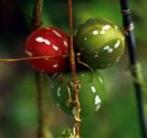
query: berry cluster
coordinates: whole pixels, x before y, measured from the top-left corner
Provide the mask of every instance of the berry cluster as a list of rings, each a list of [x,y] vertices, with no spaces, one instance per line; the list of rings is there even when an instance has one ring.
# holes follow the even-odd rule
[[[92,68],[93,72],[86,71],[86,68],[84,71],[79,70],[77,75],[80,82],[79,89],[79,94],[81,106],[81,115],[84,116],[92,115],[94,113],[98,111],[101,105],[101,99],[103,98],[104,84],[103,80],[101,76],[97,70],[109,67],[113,65],[118,62],[124,51],[124,37],[122,33],[119,29],[118,26],[104,19],[90,19],[79,27],[74,36],[75,53],[80,60],[91,68]],[[41,28],[34,31],[28,38],[26,44],[26,54],[30,57],[37,57],[46,56],[48,57],[33,60],[33,59],[29,61],[31,66],[36,70],[42,72],[50,74],[65,72],[60,76],[52,78],[52,90],[53,96],[58,106],[64,111],[69,114],[74,114],[72,102],[73,92],[72,85],[73,85],[70,73],[66,73],[69,68],[69,49],[70,47],[69,36],[61,30],[56,28],[50,27],[44,27],[46,28]]]

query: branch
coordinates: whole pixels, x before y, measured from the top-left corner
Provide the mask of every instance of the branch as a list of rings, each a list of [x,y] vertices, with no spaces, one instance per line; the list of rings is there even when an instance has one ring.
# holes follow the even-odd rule
[[[34,30],[38,28],[39,26],[40,28],[41,23],[41,19],[43,7],[43,1],[45,0],[35,0],[35,4],[33,13],[32,26],[32,30]]]
[[[37,97],[38,113],[38,132],[37,136],[38,138],[42,138],[44,137],[43,126],[43,89],[41,88],[43,88],[42,84],[43,86],[42,77],[43,77],[41,73],[37,72],[35,72],[36,87],[37,91],[37,96],[39,97]],[[43,0],[35,0],[35,4],[33,14],[32,27],[32,31],[38,28],[39,26],[40,28],[41,22],[41,18],[43,6]]]
[[[132,19],[131,14],[131,10],[129,8],[128,0],[120,0],[121,12],[122,12],[124,28],[125,28],[126,38],[128,46],[128,51],[131,67],[131,69],[132,75],[135,81],[133,82],[134,84],[137,105],[138,111],[139,120],[141,131],[142,138],[147,138],[146,126],[145,121],[143,105],[143,101],[142,97],[143,89],[142,81],[143,77],[142,72],[140,70],[140,66],[138,66],[138,62],[136,46],[136,42],[133,30],[134,28],[133,20]]]
[[[70,36],[70,53],[69,51],[70,55],[70,64],[72,76],[73,85],[73,89],[74,95],[73,100],[74,108],[73,106],[74,116],[74,122],[75,120],[74,128],[74,132],[77,138],[80,137],[80,121],[81,123],[80,114],[80,110],[81,110],[79,98],[79,83],[76,73],[77,73],[76,70],[75,55],[74,50],[73,35],[73,11],[72,6],[73,8],[72,1],[73,0],[68,0],[68,6],[69,20]]]

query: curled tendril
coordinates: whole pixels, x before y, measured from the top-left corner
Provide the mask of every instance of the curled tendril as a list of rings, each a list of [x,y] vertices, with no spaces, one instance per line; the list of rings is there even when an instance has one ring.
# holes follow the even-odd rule
[[[82,54],[78,53],[77,54],[77,62],[87,68],[92,72],[94,71],[89,65],[82,61],[81,62],[80,55]]]

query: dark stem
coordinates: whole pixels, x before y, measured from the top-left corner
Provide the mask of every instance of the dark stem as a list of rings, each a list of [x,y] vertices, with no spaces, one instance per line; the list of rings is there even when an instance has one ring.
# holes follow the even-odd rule
[[[35,4],[33,12],[32,26],[32,30],[34,30],[38,28],[39,26],[40,28],[41,23],[41,19],[43,7],[43,1],[45,0],[35,0]]]
[[[43,91],[42,86],[43,88],[42,83],[43,85],[42,78],[43,77],[41,73],[37,72],[35,72],[36,87],[37,91],[37,98],[38,114],[38,125],[37,138],[42,138],[44,134],[43,131]],[[43,6],[43,0],[35,0],[35,4],[33,12],[32,27],[32,31],[40,27],[41,23],[41,19]]]
[[[37,138],[43,138],[44,136],[43,127],[44,123],[44,119],[43,118],[44,114],[42,113],[44,113],[43,106],[43,87],[42,83],[43,85],[42,75],[40,73],[36,72],[35,75],[36,86],[37,92],[37,100],[38,114],[38,125]]]
[[[130,8],[129,10],[128,0],[120,0],[121,9],[123,17],[123,22],[125,30],[127,43],[128,45],[128,51],[131,67],[132,77],[133,75],[134,81],[134,85],[137,105],[138,111],[139,120],[141,131],[142,138],[147,138],[146,128],[145,121],[144,111],[143,102],[142,93],[143,95],[143,88],[141,83],[142,81],[140,79],[140,75],[142,75],[142,73],[138,71],[139,69],[137,55],[136,47],[136,43],[134,34],[133,29],[134,29],[134,25],[132,20],[131,13]]]
[[[74,49],[73,34],[73,5],[72,0],[68,0],[68,5],[69,21],[70,37],[70,51],[69,49],[70,53],[70,64],[72,76],[73,86],[73,90],[74,94],[73,101],[74,106],[73,109],[75,111],[74,115],[75,125],[74,124],[75,135],[78,137],[80,137],[80,109],[81,111],[80,105],[79,96],[78,92],[79,94],[79,82],[77,76],[76,68],[75,57]]]

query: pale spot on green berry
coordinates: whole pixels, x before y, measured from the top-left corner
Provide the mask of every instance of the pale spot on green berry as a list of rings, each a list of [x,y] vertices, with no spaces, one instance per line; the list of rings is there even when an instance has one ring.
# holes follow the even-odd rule
[[[99,109],[100,107],[100,105],[97,105],[95,109],[96,113]]]
[[[120,40],[119,40],[115,43],[114,48],[118,48],[120,45]]]
[[[60,91],[61,93],[61,87],[58,87],[57,92],[57,96],[60,97],[61,95]]]
[[[107,32],[103,30],[102,31],[101,29],[100,34],[105,34]]]
[[[108,45],[103,48],[105,50],[109,50],[110,48],[110,46]]]
[[[106,31],[110,29],[111,27],[108,23],[107,25],[105,25],[101,28]]]
[[[96,95],[95,100],[95,105],[97,105],[101,103],[101,100],[99,96],[100,95]]]
[[[118,26],[116,25],[114,25],[115,29],[118,30]]]
[[[105,34],[107,30],[108,31],[110,28],[111,30],[111,26],[107,24],[108,25],[105,25],[103,26],[101,32],[100,30],[100,34]]]
[[[94,30],[92,33],[94,34],[92,35],[98,35],[99,31],[98,33],[98,30]]]
[[[112,53],[113,52],[113,48],[109,48],[111,49],[108,49],[108,53]]]
[[[108,53],[112,53],[113,52],[113,48],[112,48],[108,45],[106,46],[102,49],[108,51]]]
[[[95,111],[98,111],[100,107],[101,100],[99,96],[97,95],[96,94],[95,100],[95,104],[96,106]]]
[[[104,83],[101,77],[98,77],[98,80],[102,83]]]
[[[96,88],[93,86],[91,86],[91,89],[93,93],[96,93]]]

